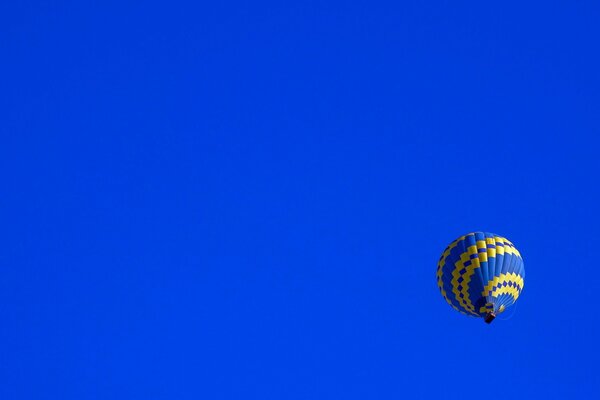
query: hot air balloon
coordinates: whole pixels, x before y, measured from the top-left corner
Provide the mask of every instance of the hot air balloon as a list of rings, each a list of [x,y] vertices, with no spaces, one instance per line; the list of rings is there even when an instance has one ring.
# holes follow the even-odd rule
[[[523,289],[525,273],[523,260],[519,252],[511,242],[505,238],[492,233],[482,232],[474,232],[460,237],[448,245],[439,260],[437,270],[437,283],[443,297],[454,309],[466,315],[484,318],[485,323],[491,323],[494,318],[515,303]]]

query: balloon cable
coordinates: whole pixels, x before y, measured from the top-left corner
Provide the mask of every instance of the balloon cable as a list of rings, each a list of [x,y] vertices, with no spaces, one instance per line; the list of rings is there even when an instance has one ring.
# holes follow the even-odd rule
[[[513,306],[509,308],[513,309],[511,314],[505,318],[500,318],[499,319],[503,321],[509,320],[513,318],[516,313],[518,304],[515,302]],[[500,315],[502,315],[501,313],[499,316],[500,317]]]

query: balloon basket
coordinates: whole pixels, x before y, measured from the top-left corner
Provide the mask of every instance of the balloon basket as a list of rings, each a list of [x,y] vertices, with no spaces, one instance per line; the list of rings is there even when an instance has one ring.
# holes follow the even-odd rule
[[[484,321],[488,324],[489,324],[495,319],[496,315],[495,313],[491,312],[489,313],[487,313],[484,319]]]

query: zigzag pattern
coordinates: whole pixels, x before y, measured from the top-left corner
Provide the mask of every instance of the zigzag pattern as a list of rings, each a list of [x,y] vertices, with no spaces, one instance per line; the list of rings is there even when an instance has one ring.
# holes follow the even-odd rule
[[[524,287],[524,267],[521,255],[511,242],[504,238],[494,234],[481,232],[474,232],[463,236],[452,242],[441,255],[436,274],[438,286],[443,297],[454,309],[464,314],[479,317],[484,316],[490,312],[501,312],[516,301]]]

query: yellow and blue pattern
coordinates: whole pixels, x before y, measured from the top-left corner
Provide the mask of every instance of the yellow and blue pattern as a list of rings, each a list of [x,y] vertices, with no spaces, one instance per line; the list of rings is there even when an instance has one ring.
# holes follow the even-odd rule
[[[497,315],[515,303],[523,289],[525,273],[523,260],[520,253],[509,240],[495,234],[484,232],[474,232],[460,237],[451,243],[442,254],[438,263],[437,274],[437,283],[443,297],[454,309],[464,314],[477,317],[485,317],[490,314]]]

